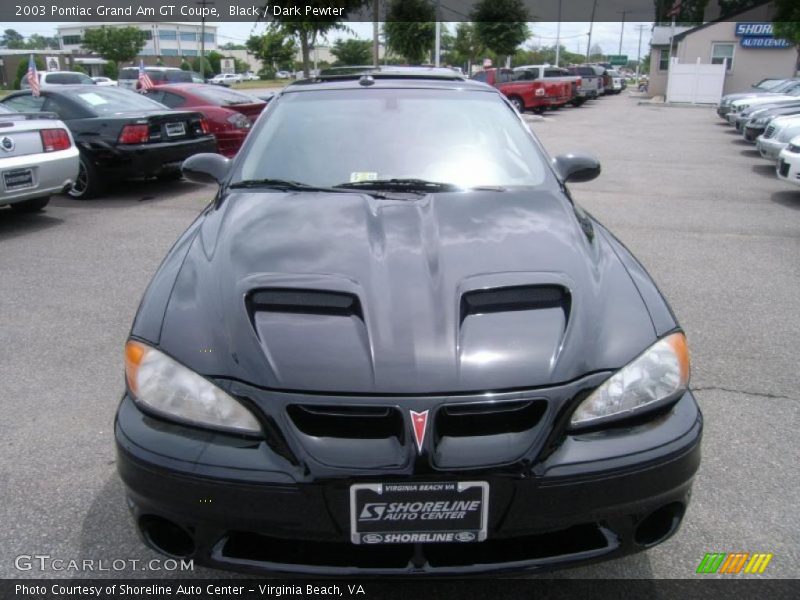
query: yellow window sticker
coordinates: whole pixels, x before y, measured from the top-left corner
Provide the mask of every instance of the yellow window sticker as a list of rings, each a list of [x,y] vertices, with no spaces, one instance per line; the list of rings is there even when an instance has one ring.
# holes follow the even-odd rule
[[[350,178],[350,182],[372,181],[377,180],[377,172],[351,172]]]

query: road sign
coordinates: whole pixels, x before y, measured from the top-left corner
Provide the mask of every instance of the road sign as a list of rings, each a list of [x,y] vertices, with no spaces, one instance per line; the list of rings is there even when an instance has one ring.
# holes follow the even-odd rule
[[[608,55],[608,61],[611,65],[616,66],[623,66],[627,65],[628,61],[628,55]]]

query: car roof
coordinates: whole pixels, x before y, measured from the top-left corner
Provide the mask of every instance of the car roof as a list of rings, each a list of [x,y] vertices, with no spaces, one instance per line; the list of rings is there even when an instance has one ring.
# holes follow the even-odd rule
[[[449,68],[384,66],[386,67],[365,67],[363,71],[342,74],[328,73],[293,82],[284,88],[285,92],[333,89],[354,89],[366,87],[389,88],[409,88],[472,89],[482,91],[495,91],[493,87],[471,80]]]
[[[171,71],[181,71],[181,69],[176,67],[169,67],[159,66],[145,65],[145,70]],[[137,70],[140,68],[137,66],[126,66],[121,70],[132,69]]]

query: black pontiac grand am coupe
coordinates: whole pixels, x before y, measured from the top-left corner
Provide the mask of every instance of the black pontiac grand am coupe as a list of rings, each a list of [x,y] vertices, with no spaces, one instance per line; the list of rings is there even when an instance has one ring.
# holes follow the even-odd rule
[[[663,296],[640,264],[616,238],[572,201],[565,182],[590,180],[601,172],[596,159],[571,153],[551,159],[514,109],[498,91],[441,69],[395,69],[293,82],[271,102],[234,160],[203,153],[184,161],[183,173],[193,180],[219,183],[219,194],[175,244],[156,273],[139,307],[125,352],[127,386],[115,422],[118,464],[136,523],[146,543],[164,553],[220,568],[324,574],[454,574],[554,567],[618,557],[654,546],[675,533],[684,515],[700,457],[702,417],[689,386],[689,361],[685,337]]]

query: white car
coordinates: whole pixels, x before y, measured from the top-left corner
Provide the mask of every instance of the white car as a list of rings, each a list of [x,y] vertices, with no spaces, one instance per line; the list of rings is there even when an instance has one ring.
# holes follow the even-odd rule
[[[739,99],[731,103],[731,110],[725,116],[726,120],[731,124],[735,124],[738,114],[749,107],[779,102],[786,100],[787,101],[798,100],[798,96],[777,94],[769,94]]]
[[[756,141],[756,145],[762,157],[769,160],[776,161],[781,151],[787,146],[791,139],[800,134],[800,115],[788,115],[772,119],[768,124],[763,134],[758,137]]]
[[[260,79],[259,76],[251,71],[245,72],[242,76],[243,81],[257,81]]]
[[[780,152],[776,169],[776,173],[778,178],[793,184],[800,186],[800,135],[793,138],[784,149]]]
[[[292,77],[292,75],[289,71],[281,70],[276,72],[275,77],[278,79],[288,79]]]
[[[90,78],[99,86],[118,86],[118,82],[114,80],[107,77],[99,76]]]
[[[45,88],[60,85],[96,85],[96,82],[90,77],[84,73],[69,71],[37,71],[40,88]],[[31,88],[27,80],[27,76],[24,76],[20,83],[20,88],[24,90]]]
[[[210,79],[208,83],[216,85],[229,86],[234,83],[240,83],[242,80],[242,76],[239,74],[219,74]]]
[[[0,206],[7,205],[18,212],[32,212],[40,210],[48,204],[51,194],[59,193],[73,184],[78,174],[79,166],[79,153],[70,132],[62,121],[39,114],[15,113],[0,105],[0,194]]]

